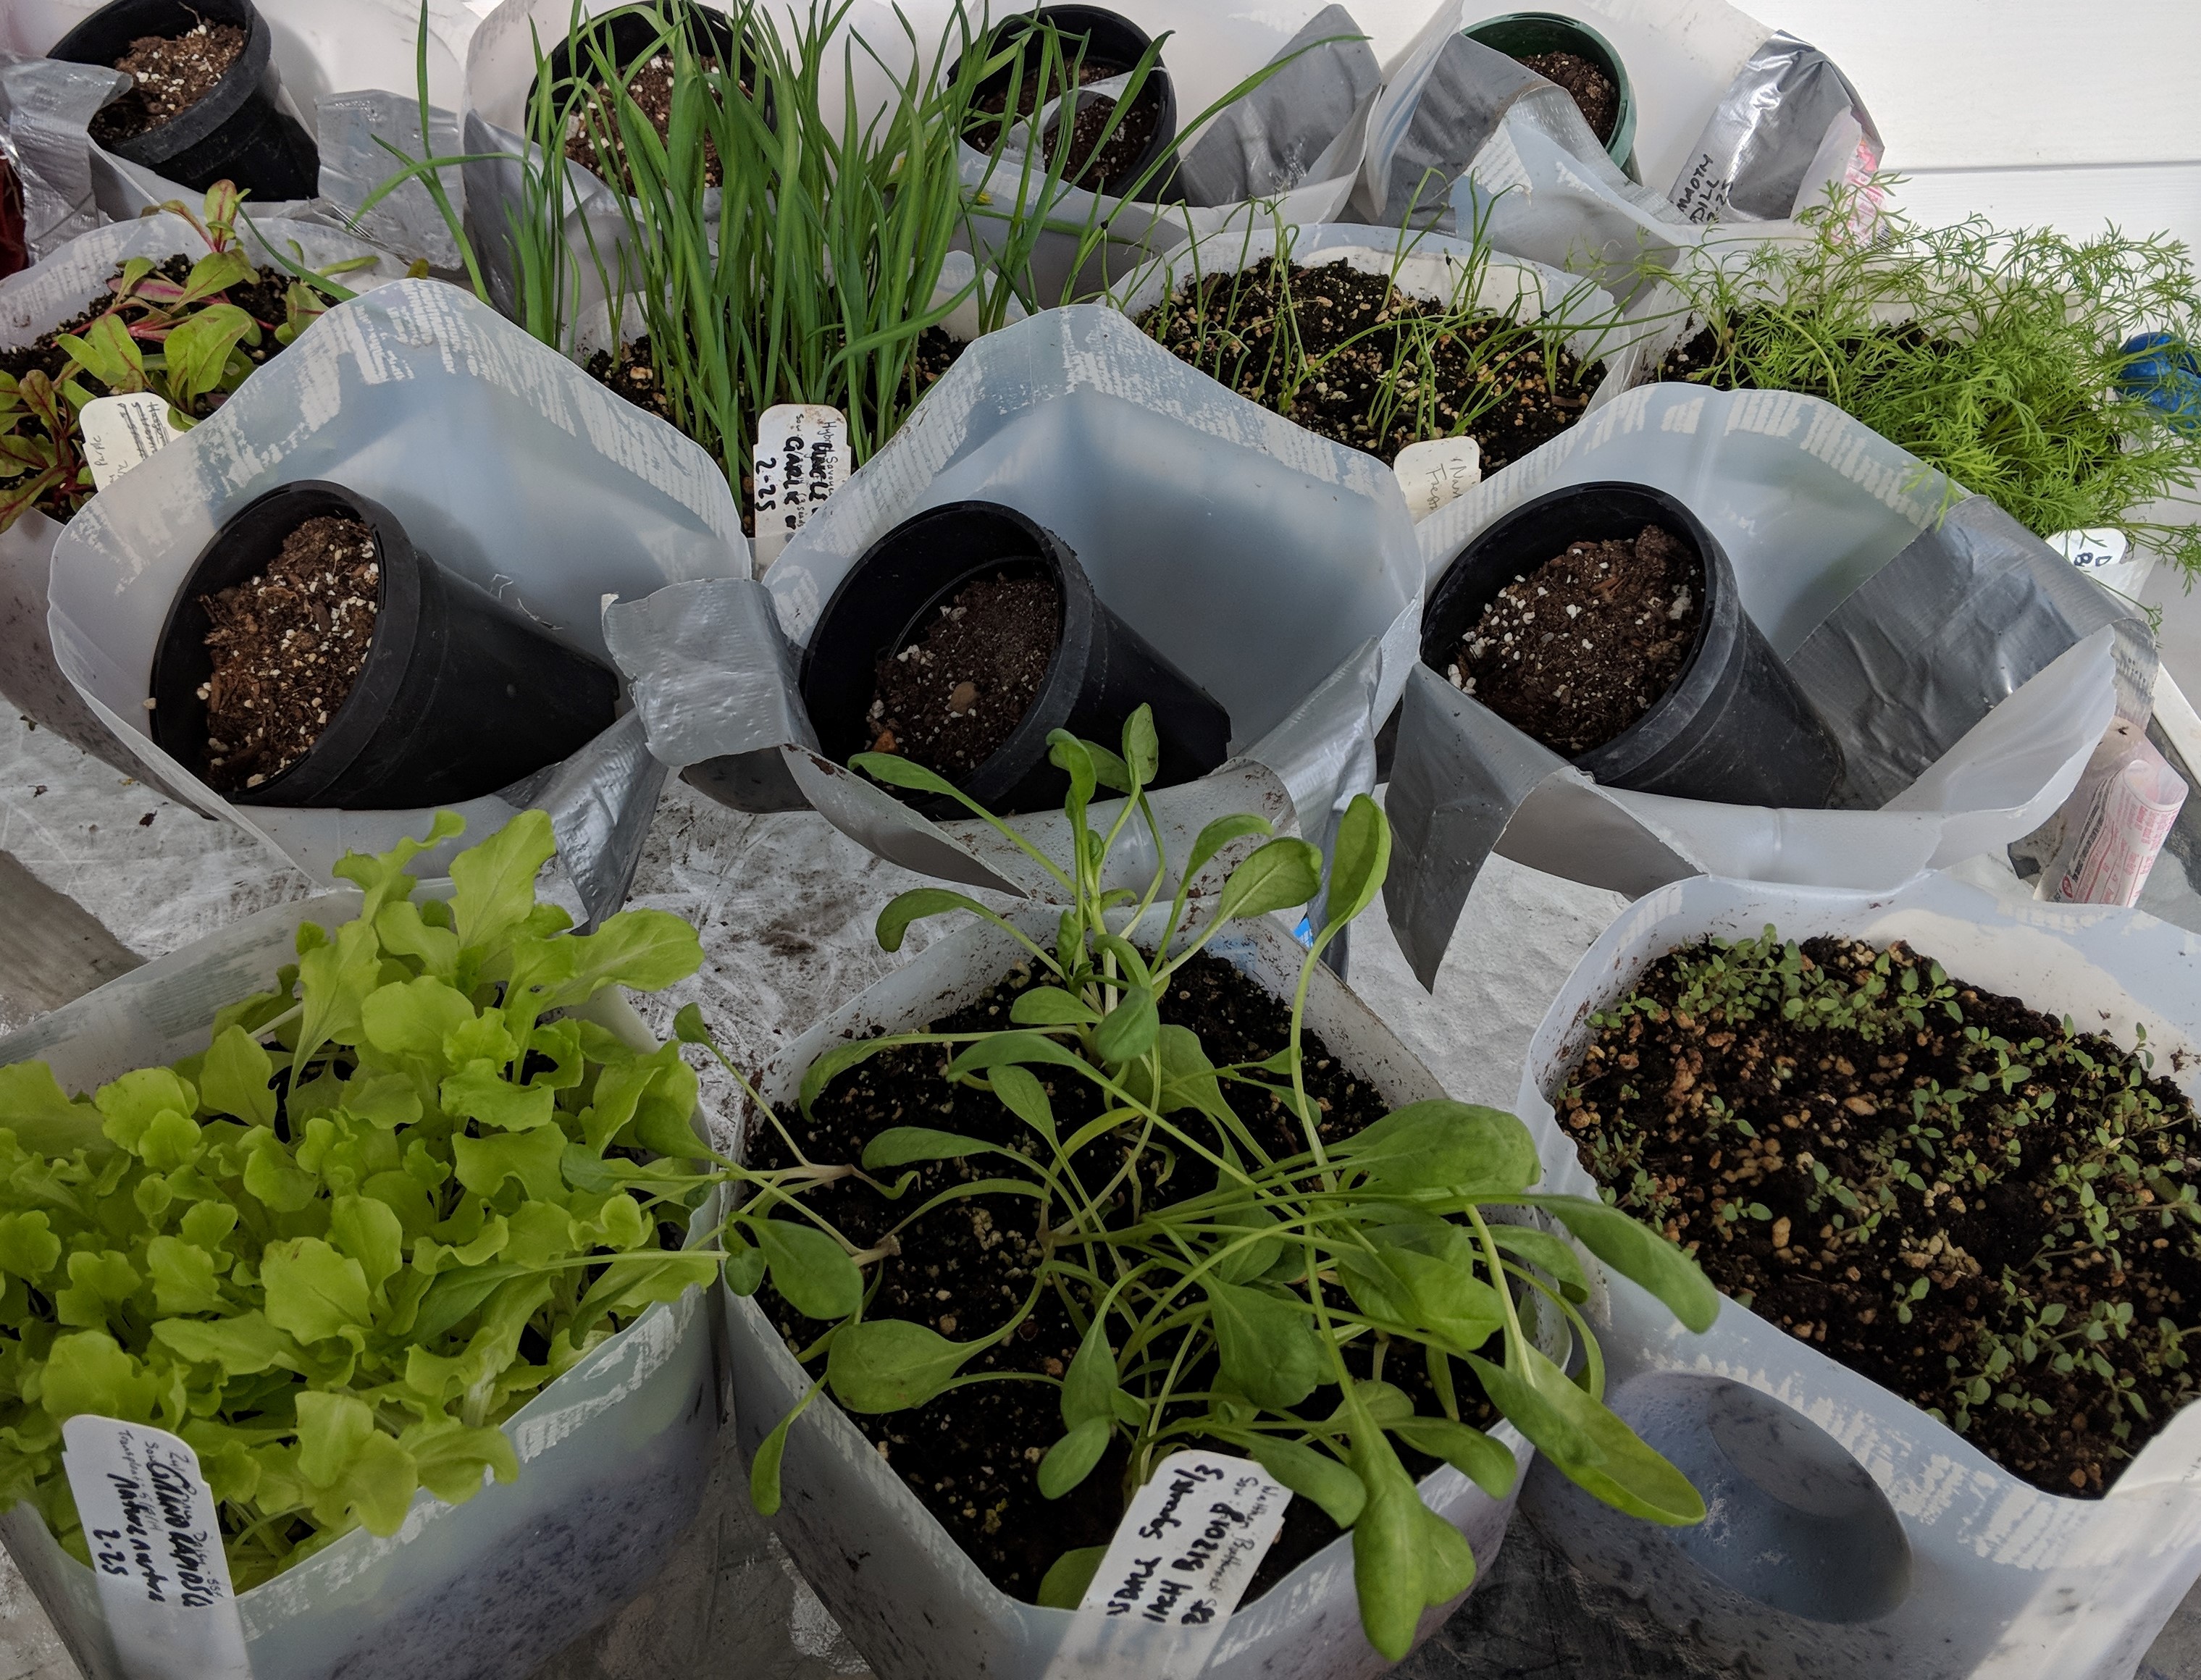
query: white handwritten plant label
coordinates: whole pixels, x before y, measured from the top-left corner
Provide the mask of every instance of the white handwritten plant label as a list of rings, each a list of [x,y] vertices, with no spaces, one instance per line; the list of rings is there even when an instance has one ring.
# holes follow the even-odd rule
[[[1252,1460],[1218,1453],[1183,1450],[1168,1457],[1133,1496],[1048,1673],[1048,1680],[1071,1680],[1071,1677],[1140,1675],[1145,1680],[1189,1680],[1200,1673],[1280,1530],[1291,1493]]]
[[[191,1447],[158,1428],[82,1414],[64,1423],[65,1467],[92,1560],[100,1599],[122,1671],[134,1680],[250,1680],[250,1671],[214,1501]]]
[[[1400,451],[1393,465],[1414,521],[1418,523],[1480,483],[1479,445],[1471,438],[1463,436],[1425,441],[1410,444]]]
[[[97,398],[85,404],[79,417],[85,457],[97,488],[103,490],[119,477],[184,434],[171,424],[167,399],[153,393],[141,392]]]
[[[2081,570],[2093,572],[2104,571],[2126,560],[2128,543],[2125,532],[2113,528],[2068,530],[2049,539],[2050,543]]]
[[[778,405],[767,409],[758,419],[753,460],[755,571],[761,575],[810,517],[850,475],[853,462],[845,416],[837,408],[819,405]]]

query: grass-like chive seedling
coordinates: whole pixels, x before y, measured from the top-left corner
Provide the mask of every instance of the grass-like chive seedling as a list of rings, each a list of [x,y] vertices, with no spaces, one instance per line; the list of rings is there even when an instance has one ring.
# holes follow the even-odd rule
[[[352,295],[334,283],[335,275],[373,264],[367,256],[314,272],[291,265],[289,280],[255,266],[237,246],[241,195],[226,181],[208,190],[199,210],[177,201],[161,208],[186,220],[207,248],[197,260],[131,257],[106,284],[107,294],[80,319],[23,350],[0,353],[0,532],[34,507],[65,522],[91,498],[96,488],[81,448],[79,411],[96,397],[150,391],[168,401],[170,424],[183,430],[209,414],[260,364],[287,345],[330,306]]]
[[[0,1069],[0,1499],[32,1501],[66,1548],[89,1560],[62,1465],[61,1425],[80,1412],[159,1425],[191,1443],[215,1496],[234,1583],[248,1589],[360,1525],[395,1534],[420,1488],[455,1505],[519,1469],[501,1422],[649,1306],[711,1280],[719,1256],[680,1244],[713,1181],[692,1162],[696,1080],[675,1043],[642,1052],[590,1017],[584,1006],[607,986],[661,990],[701,966],[694,930],[665,911],[624,910],[584,936],[533,890],[554,845],[547,817],[531,811],[452,861],[449,900],[414,899],[407,863],[462,826],[443,812],[424,840],[337,865],[365,894],[358,917],[332,929],[307,922],[273,987],[218,1010],[208,1050],[169,1067],[139,1068],[73,1099],[41,1062]]]
[[[1711,1279],[1743,1304],[1946,1421],[2015,1474],[2053,1493],[2098,1494],[2146,1441],[2200,1391],[2182,1343],[2201,1318],[2201,1126],[2178,1087],[2155,1073],[2144,1037],[2134,1051],[1956,979],[1910,949],[1828,938],[1784,942],[1770,927],[1758,940],[1699,941],[1654,962],[1624,998],[1591,1020],[1597,1034],[1558,1103],[1562,1120],[1609,1198],[1690,1248]]]
[[[2134,239],[2113,232],[2081,240],[2050,229],[1999,231],[1978,216],[1949,227],[1925,226],[1883,208],[1866,238],[1855,233],[1860,203],[1854,189],[1804,214],[1805,240],[1708,247],[1705,261],[1646,275],[1673,283],[1696,327],[1670,357],[1659,376],[1719,386],[1800,391],[1832,402],[1968,490],[1987,496],[2039,536],[2111,526],[2145,541],[2190,577],[2201,571],[2201,529],[2145,521],[2140,512],[2201,471],[2201,434],[2180,430],[2132,378],[2149,353],[2123,348],[2136,332],[2163,332],[2179,347],[2201,342],[2201,295],[2186,249],[2167,237]]]
[[[1400,229],[1388,272],[1367,273],[1344,261],[1295,262],[1296,228],[1276,223],[1274,255],[1246,261],[1225,271],[1194,265],[1164,298],[1139,315],[1139,326],[1174,354],[1241,395],[1336,442],[1391,460],[1410,443],[1466,436],[1477,440],[1486,474],[1509,464],[1571,425],[1583,413],[1604,366],[1576,357],[1566,340],[1617,325],[1616,313],[1592,307],[1588,281],[1536,319],[1523,319],[1529,298],[1500,310],[1480,303],[1494,253],[1479,225],[1469,233],[1470,257],[1447,265],[1446,296],[1424,301],[1398,284],[1422,237]]]
[[[1205,917],[1192,908],[1193,884],[1224,848],[1267,834],[1264,819],[1228,816],[1202,829],[1171,897],[1160,864],[1142,892],[1102,887],[1110,853],[1136,820],[1162,838],[1145,790],[1158,762],[1152,716],[1142,706],[1124,727],[1120,752],[1055,731],[1051,758],[1069,776],[1070,858],[1052,859],[938,776],[893,755],[860,754],[851,764],[883,781],[955,799],[1044,865],[1065,896],[1056,940],[1044,945],[959,892],[931,887],[901,894],[880,915],[878,939],[894,951],[917,919],[962,911],[1007,930],[1030,956],[1029,980],[997,1030],[895,1033],[834,1047],[807,1069],[800,1093],[807,1118],[841,1077],[913,1045],[943,1058],[939,1095],[998,1106],[1012,1123],[1007,1144],[915,1122],[879,1128],[861,1150],[877,1194],[897,1199],[929,1162],[975,1168],[860,1246],[798,1196],[754,1200],[727,1279],[743,1293],[764,1281],[826,1332],[799,1355],[819,1374],[754,1459],[751,1491],[760,1510],[776,1509],[788,1429],[821,1391],[859,1415],[898,1413],[986,1383],[1042,1383],[1058,1390],[1061,1432],[1030,1472],[1049,1499],[1069,1496],[1118,1451],[1125,1495],[1174,1447],[1201,1440],[1247,1454],[1352,1534],[1362,1623],[1376,1649],[1401,1657],[1423,1609],[1466,1589],[1476,1565],[1459,1532],[1423,1507],[1399,1449],[1453,1463],[1495,1497],[1511,1489],[1510,1450],[1462,1419],[1476,1389],[1576,1481],[1620,1510],[1670,1525],[1699,1521],[1705,1507],[1688,1482],[1605,1406],[1597,1344],[1576,1308],[1588,1284],[1573,1247],[1545,1227],[1493,1217],[1501,1210],[1544,1209],[1607,1263],[1653,1291],[1692,1328],[1707,1328],[1718,1308],[1712,1288],[1676,1247],[1602,1203],[1533,1191],[1541,1168],[1530,1134],[1514,1115],[1448,1100],[1416,1102],[1330,1141],[1307,1082],[1300,1021],[1321,951],[1376,895],[1388,866],[1390,832],[1377,805],[1359,798],[1341,820],[1322,927],[1300,969],[1286,1045],[1259,1061],[1216,1063],[1195,1033],[1164,1019],[1173,986],[1230,922],[1307,904],[1322,887],[1321,855],[1304,840],[1270,837],[1214,886]],[[929,1212],[966,1204],[979,1229],[1037,1226],[1034,1249],[995,1250],[1009,1278],[999,1316],[948,1333],[885,1309],[875,1267]],[[1077,1341],[1060,1372],[966,1370],[988,1349],[1010,1346],[1044,1300],[1065,1309]],[[1063,1554],[1038,1589],[1042,1603],[1074,1606],[1099,1561],[1099,1548]],[[1573,1329],[1584,1364],[1573,1379],[1533,1339],[1539,1304]],[[795,1163],[804,1159],[788,1122],[760,1103],[758,1118]],[[1258,1128],[1241,1115],[1274,1103],[1290,1118]],[[1094,820],[1104,789],[1125,796],[1104,827]]]

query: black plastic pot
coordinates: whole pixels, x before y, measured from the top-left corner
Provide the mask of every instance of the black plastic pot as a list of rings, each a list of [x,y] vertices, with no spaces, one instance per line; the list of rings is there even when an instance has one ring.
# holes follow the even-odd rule
[[[685,0],[675,0],[676,10],[669,15],[661,5],[637,5],[607,13],[585,22],[577,33],[560,39],[547,56],[553,102],[562,104],[578,86],[598,80],[598,49],[624,69],[631,71],[663,36],[671,16],[683,22],[690,47],[698,56],[735,66],[737,78],[748,81],[765,126],[773,128],[776,116],[772,85],[756,72],[756,55],[737,38],[729,16]],[[529,109],[539,79],[530,87]]]
[[[846,574],[826,606],[804,655],[799,686],[825,756],[839,763],[869,748],[873,735],[867,717],[880,659],[908,645],[962,587],[982,576],[1043,576],[1055,586],[1062,603],[1061,634],[1038,694],[1007,742],[958,786],[997,815],[1059,807],[1069,781],[1048,760],[1048,734],[1057,727],[1113,748],[1127,717],[1142,702],[1152,707],[1161,752],[1156,787],[1194,780],[1218,766],[1227,755],[1230,723],[1226,711],[1099,600],[1075,555],[1059,538],[1012,507],[972,500],[945,505],[913,516],[878,540]],[[908,801],[928,817],[967,817],[966,808],[941,796],[920,796]]]
[[[247,32],[244,50],[208,95],[167,123],[109,147],[115,154],[202,192],[226,179],[264,202],[313,197],[317,191],[319,163],[316,144],[301,125],[279,108],[269,26],[248,0],[114,0],[66,34],[48,56],[58,60],[110,67],[139,37],[175,38],[203,21],[240,26]]]
[[[1604,784],[1638,791],[1731,804],[1791,808],[1822,808],[1841,771],[1840,752],[1793,680],[1741,606],[1731,566],[1719,544],[1683,503],[1661,490],[1639,484],[1604,481],[1558,489],[1517,507],[1472,539],[1449,565],[1424,612],[1422,661],[1441,673],[1455,661],[1462,640],[1500,590],[1579,541],[1634,537],[1646,524],[1657,524],[1693,545],[1704,565],[1705,594],[1696,641],[1667,693],[1634,726],[1571,761]]]
[[[1062,3],[1006,19],[989,33],[978,50],[986,57],[1024,40],[1018,55],[1025,86],[1038,74],[1039,25],[1051,23],[1060,34],[1063,57],[1075,60],[1082,50],[1083,66],[1114,74],[1130,73],[1151,45],[1153,38],[1120,15],[1099,6]],[[1089,189],[1102,196],[1145,202],[1174,202],[1177,169],[1174,154],[1177,114],[1174,89],[1165,67],[1157,59],[1142,83],[1133,108],[1154,112],[1154,130],[1147,144],[1126,165]],[[977,97],[1007,91],[1017,67],[1007,64],[978,85]],[[994,119],[983,119],[978,138],[991,139]],[[1135,192],[1131,190],[1159,160],[1165,160]],[[948,82],[954,82],[960,60],[948,71]]]
[[[163,751],[194,770],[205,763],[206,711],[197,693],[213,672],[202,598],[263,572],[301,522],[322,514],[345,515],[364,521],[376,536],[380,597],[367,659],[351,690],[311,750],[275,777],[227,797],[238,805],[405,810],[461,801],[494,792],[571,754],[613,721],[619,680],[609,669],[569,648],[414,547],[397,518],[379,503],[332,483],[302,480],[270,490],[232,515],[196,559],[173,602],[156,649],[152,681],[154,738]]]

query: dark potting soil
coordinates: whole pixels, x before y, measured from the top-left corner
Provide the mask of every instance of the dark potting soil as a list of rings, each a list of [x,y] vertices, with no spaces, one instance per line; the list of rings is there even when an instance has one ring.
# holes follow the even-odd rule
[[[1240,272],[1205,274],[1140,318],[1139,325],[1179,357],[1311,430],[1390,462],[1410,442],[1461,433],[1476,441],[1485,477],[1554,437],[1581,417],[1604,367],[1600,362],[1586,367],[1564,346],[1553,346],[1548,373],[1544,343],[1533,337],[1493,354],[1483,347],[1510,324],[1506,317],[1487,313],[1450,325],[1448,307],[1397,292],[1387,279],[1336,262],[1315,267],[1285,266],[1272,257]],[[1273,385],[1272,360],[1281,367],[1297,353],[1321,364],[1288,401]],[[1277,342],[1279,319],[1295,328],[1298,349]],[[1376,412],[1388,385],[1396,397]]]
[[[1156,102],[1144,96],[1124,114],[1114,132],[1096,155],[1094,150],[1118,102],[1097,96],[1080,100],[1070,135],[1063,176],[1069,184],[1093,190],[1128,166],[1151,139],[1159,118]],[[1004,137],[999,118],[1009,108],[1008,90],[1005,87],[978,97],[972,106],[978,117],[966,126],[965,138],[988,153],[995,150]],[[1077,67],[1077,81],[1080,87],[1125,74],[1132,67],[1089,60]],[[1029,117],[1041,102],[1037,67],[1028,66],[1018,92],[1016,115]],[[1059,132],[1059,124],[1050,124],[1047,135],[1051,144]],[[1064,91],[1058,71],[1057,85],[1047,97],[1052,99]]]
[[[1825,937],[1783,946],[1770,928],[1764,940],[1685,946],[1653,963],[1628,1001],[1593,1020],[1599,1033],[1558,1105],[1586,1166],[1625,1208],[1690,1248],[1714,1282],[1746,1308],[1946,1421],[2014,1476],[2059,1496],[2094,1496],[2198,1389],[2179,1338],[2201,1321],[2201,1130],[2189,1101],[2142,1056],[1948,975],[1924,955]]]
[[[995,577],[966,584],[917,639],[878,660],[875,694],[867,716],[875,735],[871,751],[900,753],[952,780],[961,780],[982,764],[1008,739],[1037,695],[1061,634],[1061,600],[1054,586],[1044,578]]]
[[[1704,594],[1704,565],[1692,546],[1658,526],[1647,525],[1634,538],[1579,542],[1500,590],[1465,636],[1447,676],[1453,683],[1554,751],[1575,758],[1613,739],[1642,718],[1678,677],[1698,635]]]
[[[1063,1552],[1107,1543],[1124,1508],[1128,1450],[1120,1437],[1084,1483],[1057,1501],[1042,1497],[1035,1480],[1039,1462],[1064,1429],[1054,1386],[1005,1381],[977,1384],[904,1412],[851,1417],[926,1507],[998,1587],[1028,1601]],[[1019,1195],[948,1202],[900,1232],[900,1255],[884,1261],[866,1316],[910,1319],[964,1341],[1008,1325],[1030,1291],[1030,1269],[1039,1260],[1036,1201]],[[813,1162],[855,1161],[870,1139],[889,1126],[929,1124],[1007,1145],[1023,1142],[1023,1125],[992,1097],[946,1082],[941,1045],[888,1050],[838,1076],[813,1104],[810,1120],[790,1109],[784,1122]],[[1165,1022],[1190,1027],[1216,1063],[1262,1059],[1288,1042],[1288,1008],[1225,962],[1202,955],[1180,969],[1159,1010]],[[871,1244],[916,1207],[963,1182],[1001,1174],[1000,1156],[924,1162],[912,1189],[891,1203],[853,1180],[809,1193],[805,1201],[855,1243]],[[1007,1344],[983,1349],[964,1370],[1063,1374],[1080,1338],[1059,1297],[1046,1293]],[[1388,1111],[1382,1097],[1335,1061],[1318,1035],[1302,1034],[1306,1090],[1324,1111],[1318,1133],[1330,1143],[1354,1134]],[[1312,1500],[1295,1498],[1250,1590],[1256,1596],[1336,1537],[1339,1531]],[[1142,1204],[1152,1209],[1213,1188],[1213,1169],[1187,1156],[1165,1167],[1158,1150],[1142,1160]],[[1298,1124],[1281,1105],[1231,1086],[1231,1103],[1264,1147],[1282,1158],[1306,1149]],[[967,1007],[926,1029],[947,1033],[1000,1028],[1033,975],[1019,969]],[[1059,1127],[1065,1131],[1100,1112],[1092,1085],[1072,1075],[1044,1080]],[[766,1285],[757,1297],[791,1349],[806,1349],[826,1327],[798,1314]],[[1420,1359],[1393,1358],[1381,1373],[1433,1415],[1438,1409]],[[1121,1163],[1129,1144],[1110,1133],[1077,1157],[1080,1175],[1097,1184]],[[1463,1420],[1486,1426],[1496,1418],[1464,1367],[1453,1367]],[[766,1125],[750,1132],[751,1164],[766,1168],[792,1163],[780,1137]],[[1341,1401],[1335,1388],[1324,1388],[1300,1408],[1309,1418],[1327,1417]],[[1400,1447],[1402,1462],[1418,1478],[1436,1463]]]
[[[1617,85],[1594,62],[1579,55],[1562,50],[1523,56],[1517,61],[1537,74],[1560,86],[1571,97],[1594,136],[1602,143],[1611,141],[1618,116],[1619,92]]]
[[[675,68],[672,56],[660,53],[637,67],[627,85],[627,91],[661,140],[669,137]],[[591,123],[607,126],[615,135],[618,120],[615,108],[598,87],[572,118],[565,148],[567,159],[608,182],[615,179],[596,143]],[[723,168],[714,148],[706,146],[705,178],[707,185],[723,184]]]
[[[647,337],[620,345],[617,355],[603,348],[592,353],[583,364],[585,372],[615,394],[670,424],[675,423],[672,407],[663,382],[653,366],[649,340]]]
[[[242,26],[202,20],[176,37],[146,36],[135,38],[113,65],[134,77],[134,85],[95,114],[89,128],[93,138],[105,144],[126,140],[163,126],[192,108],[210,93],[244,50],[248,37]]]
[[[57,380],[71,359],[57,341],[65,337],[81,334],[94,320],[114,307],[111,290],[70,319],[55,326],[23,347],[0,349],[0,371],[20,381],[24,375],[34,371]],[[222,295],[249,313],[261,328],[257,346],[240,341],[236,348],[255,365],[263,365],[285,348],[273,337],[273,330],[285,320],[287,282],[264,277],[228,288]],[[59,486],[37,500],[36,509],[66,524],[91,489],[88,474],[80,487]],[[179,286],[186,282],[193,261],[179,255],[161,263],[153,274]],[[207,419],[226,401],[229,393],[216,389],[197,399],[190,411],[194,419]],[[110,394],[103,382],[80,368],[73,377],[94,397]],[[120,280],[120,266],[107,282],[109,288]]]
[[[218,792],[231,793],[258,786],[308,753],[350,692],[368,653],[379,601],[379,567],[372,530],[359,519],[322,515],[304,521],[290,535],[266,572],[201,600],[214,625],[204,639],[214,659],[212,676],[199,692],[207,706],[207,781]]]
[[[955,362],[967,347],[965,342],[950,336],[943,328],[936,326],[924,329],[919,335],[911,361],[912,393],[921,397]]]

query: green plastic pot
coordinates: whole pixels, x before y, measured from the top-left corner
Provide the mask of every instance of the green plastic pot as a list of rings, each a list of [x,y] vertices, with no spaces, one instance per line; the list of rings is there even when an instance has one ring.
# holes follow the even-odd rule
[[[1521,11],[1490,18],[1468,26],[1463,32],[1469,38],[1516,59],[1551,52],[1570,52],[1597,65],[1615,84],[1618,91],[1617,113],[1611,135],[1604,144],[1610,157],[1634,181],[1640,179],[1632,152],[1637,117],[1632,85],[1617,51],[1599,32],[1577,20],[1557,14]]]

